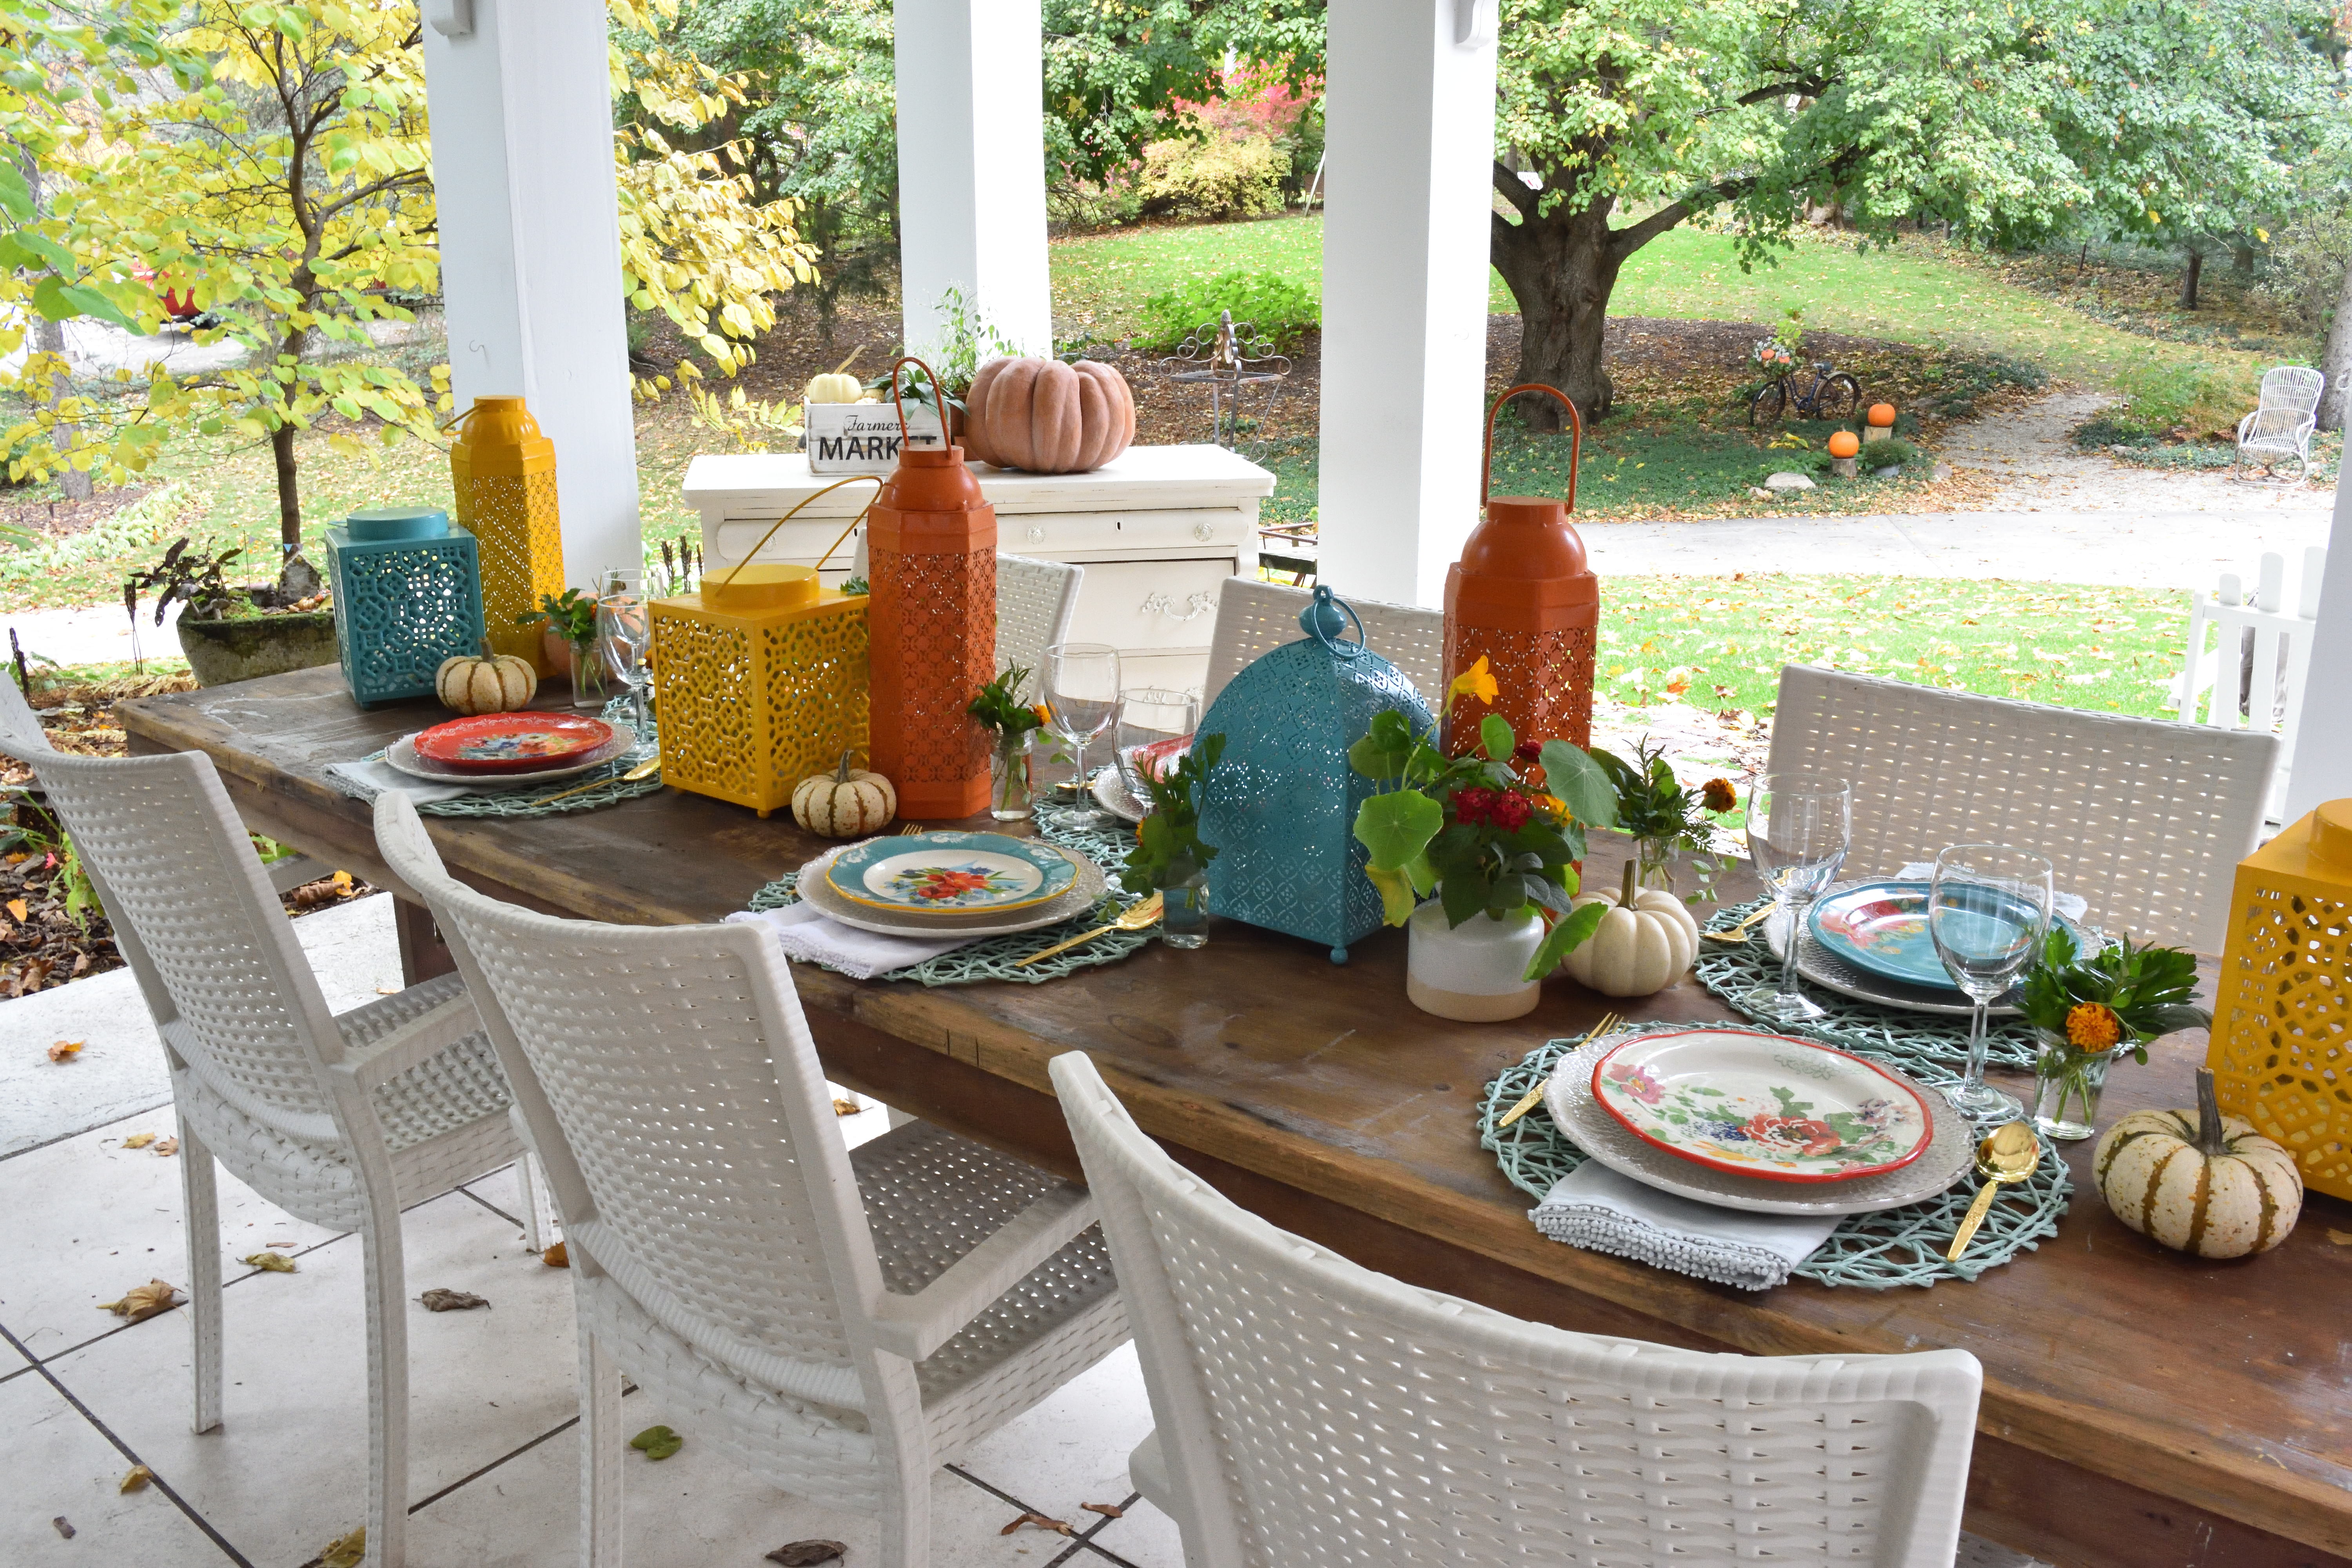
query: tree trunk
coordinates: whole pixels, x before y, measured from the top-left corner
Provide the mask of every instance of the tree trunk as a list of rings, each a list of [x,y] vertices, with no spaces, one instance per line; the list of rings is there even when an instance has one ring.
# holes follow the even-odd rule
[[[2199,309],[2199,289],[2204,258],[2201,253],[2192,248],[2188,253],[2187,266],[2178,304],[2180,309],[2191,310]]]
[[[282,424],[271,432],[271,444],[275,465],[283,555],[290,555],[299,551],[301,541],[301,521],[295,447],[296,429],[291,424]]]
[[[1605,416],[1612,402],[1614,388],[1606,372],[1603,341],[1607,306],[1623,260],[1603,206],[1570,211],[1564,204],[1549,216],[1537,216],[1530,203],[1517,226],[1496,218],[1491,243],[1492,260],[1520,307],[1522,346],[1514,382],[1549,384],[1568,395],[1587,425]],[[1525,396],[1516,403],[1528,429],[1555,432],[1563,426],[1563,414],[1551,400]]]
[[[2326,379],[2316,415],[2316,427],[2323,430],[2344,430],[2352,409],[2352,266],[2347,266],[2326,337],[2320,367]]]

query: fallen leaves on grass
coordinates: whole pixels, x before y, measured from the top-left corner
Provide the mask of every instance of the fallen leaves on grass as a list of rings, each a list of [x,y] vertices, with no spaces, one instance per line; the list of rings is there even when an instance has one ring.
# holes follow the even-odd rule
[[[673,1456],[682,1448],[683,1438],[667,1426],[656,1426],[645,1429],[630,1440],[630,1447],[644,1453],[649,1460],[662,1460]]]
[[[1118,1519],[1123,1517],[1124,1510],[1120,1505],[1101,1503],[1085,1502],[1080,1505],[1083,1510],[1096,1512],[1110,1519]]]
[[[275,1251],[262,1251],[243,1257],[239,1260],[247,1266],[263,1271],[287,1273],[298,1272],[294,1258]]]
[[[1031,1526],[1066,1536],[1075,1533],[1069,1523],[1033,1510],[1024,1512],[1000,1531],[1000,1535],[1010,1535],[1024,1526]]]
[[[423,1292],[418,1300],[429,1310],[438,1312],[488,1308],[491,1305],[483,1296],[436,1287]]]
[[[788,1543],[766,1554],[766,1560],[781,1564],[785,1568],[811,1568],[814,1565],[844,1559],[846,1550],[845,1543],[835,1541],[811,1539]]]
[[[180,1294],[176,1288],[159,1279],[152,1279],[146,1284],[131,1288],[121,1300],[100,1304],[100,1310],[109,1310],[137,1323],[168,1310],[177,1304]]]
[[[27,919],[29,909],[27,901],[22,898],[9,900],[5,907],[19,924]]]
[[[569,1268],[567,1246],[564,1242],[559,1241],[547,1247],[542,1253],[541,1261],[545,1267],[562,1268]]]
[[[84,1048],[86,1042],[59,1040],[52,1044],[47,1049],[48,1059],[53,1063],[63,1063],[74,1058]]]
[[[122,1142],[121,1147],[127,1150],[135,1150],[144,1148],[155,1142],[158,1136],[155,1132],[142,1132],[126,1137]]]
[[[153,1480],[152,1473],[149,1467],[142,1464],[133,1467],[122,1479],[118,1489],[120,1493],[127,1494],[138,1491],[147,1487]]]
[[[330,1542],[320,1556],[320,1568],[360,1568],[365,1558],[366,1531],[362,1527]]]

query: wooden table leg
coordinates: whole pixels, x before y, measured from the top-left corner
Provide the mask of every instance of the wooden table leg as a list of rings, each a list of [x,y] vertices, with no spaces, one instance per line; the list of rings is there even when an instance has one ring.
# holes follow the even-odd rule
[[[450,950],[441,936],[428,909],[394,895],[395,923],[404,985],[454,972],[456,967]]]

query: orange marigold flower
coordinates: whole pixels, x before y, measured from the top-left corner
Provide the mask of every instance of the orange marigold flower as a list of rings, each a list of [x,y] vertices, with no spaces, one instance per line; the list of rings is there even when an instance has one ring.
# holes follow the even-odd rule
[[[1735,809],[1737,802],[1734,787],[1726,779],[1715,778],[1706,781],[1701,787],[1701,803],[1705,809],[1716,813],[1727,813]]]
[[[2103,1004],[2085,1002],[2069,1008],[2065,1022],[2065,1033],[2068,1044],[2079,1051],[2105,1051],[2118,1044],[2122,1037],[2121,1020],[2112,1008]]]

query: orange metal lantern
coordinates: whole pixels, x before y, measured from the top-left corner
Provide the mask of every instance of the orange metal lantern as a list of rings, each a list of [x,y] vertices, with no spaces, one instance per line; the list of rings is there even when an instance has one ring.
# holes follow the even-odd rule
[[[893,392],[903,432],[899,460],[869,508],[867,535],[871,642],[869,765],[892,782],[901,816],[936,820],[966,816],[985,809],[989,797],[989,752],[985,731],[964,710],[994,672],[997,519],[956,446],[919,449],[907,437],[902,399]],[[919,367],[946,407],[936,375],[919,360],[902,358],[890,368],[894,384],[901,366]]]
[[[1559,738],[1580,747],[1590,742],[1599,593],[1582,542],[1567,519],[1574,505],[1577,461],[1580,458],[1581,421],[1574,404],[1554,387],[1532,384],[1509,388],[1490,407],[1481,486],[1485,518],[1472,531],[1448,576],[1444,600],[1444,671],[1449,683],[1484,657],[1500,689],[1491,710],[1508,721],[1521,742]],[[1522,392],[1548,392],[1566,407],[1572,431],[1571,465],[1566,501],[1533,497],[1488,497],[1495,418],[1505,403]],[[1448,749],[1458,754],[1475,742],[1477,713],[1464,710],[1465,723],[1449,726]]]
[[[541,595],[563,593],[565,580],[558,508],[555,451],[519,396],[477,396],[449,449],[457,523],[478,541],[485,629],[493,650],[531,661],[542,676],[552,673],[539,627],[519,626],[518,617],[537,610]]]

